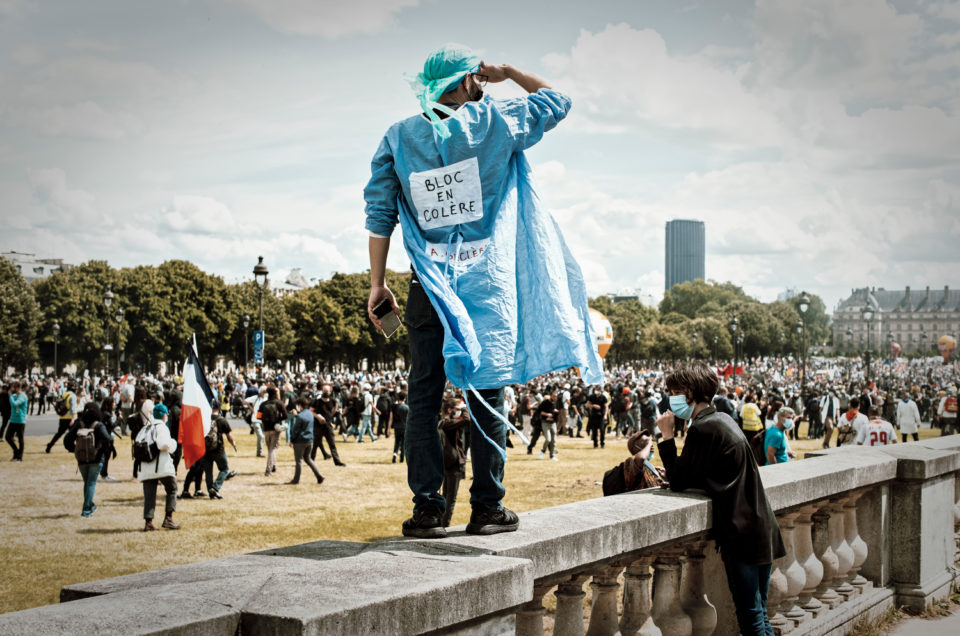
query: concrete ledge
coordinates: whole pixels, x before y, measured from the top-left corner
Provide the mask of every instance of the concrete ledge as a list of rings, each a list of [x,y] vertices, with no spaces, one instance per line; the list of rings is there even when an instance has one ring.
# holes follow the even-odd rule
[[[950,594],[954,577],[953,572],[945,572],[932,580],[925,581],[923,585],[917,585],[902,583],[896,583],[895,588],[897,605],[907,607],[916,612],[923,612],[936,599],[946,598]]]
[[[960,469],[960,453],[953,450],[938,450],[916,444],[898,444],[879,448],[880,452],[895,458],[897,462],[897,479],[904,480],[924,481],[948,473],[952,473]]]
[[[111,634],[164,636],[168,635],[203,636],[214,634],[234,635],[240,623],[240,610],[204,597],[196,587],[176,586],[172,588],[157,588],[146,590],[135,590],[0,615],[0,634],[34,634],[46,636],[85,634]]]
[[[307,576],[281,572],[271,576],[242,611],[241,632],[255,634],[417,634],[467,622],[475,618],[514,609],[532,599],[534,581],[528,561],[483,555],[467,556],[435,555],[415,552],[382,550],[326,562],[322,570],[315,569]]]
[[[960,451],[960,434],[953,434],[955,435],[944,436],[931,438],[910,444],[916,444],[937,450],[949,450]]]
[[[769,501],[774,511],[784,510],[841,493],[890,481],[896,477],[897,461],[873,449],[843,447],[808,454],[805,459],[760,468],[760,472]]]
[[[862,619],[874,622],[884,613],[894,605],[894,595],[891,590],[884,588],[873,588],[862,595],[844,603],[835,611],[829,612],[818,618],[800,624],[792,634],[796,636],[821,636],[827,634],[849,634],[853,625]]]

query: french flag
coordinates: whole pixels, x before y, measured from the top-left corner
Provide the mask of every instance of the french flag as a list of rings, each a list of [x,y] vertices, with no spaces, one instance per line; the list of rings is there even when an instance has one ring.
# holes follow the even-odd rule
[[[197,356],[195,335],[184,368],[184,382],[178,442],[182,447],[185,464],[188,468],[204,456],[206,450],[204,437],[210,428],[212,412],[211,402],[215,397],[206,379],[204,370]]]

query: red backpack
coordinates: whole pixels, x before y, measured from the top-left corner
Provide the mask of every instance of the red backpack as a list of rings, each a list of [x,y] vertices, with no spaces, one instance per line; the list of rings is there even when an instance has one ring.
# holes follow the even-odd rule
[[[944,413],[950,413],[956,415],[958,411],[958,401],[957,397],[949,396],[946,400],[944,404]]]

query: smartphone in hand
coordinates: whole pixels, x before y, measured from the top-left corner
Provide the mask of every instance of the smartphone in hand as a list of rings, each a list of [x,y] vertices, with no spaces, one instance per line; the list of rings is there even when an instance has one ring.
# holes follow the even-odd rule
[[[382,330],[387,339],[394,335],[401,325],[400,319],[394,311],[390,299],[386,298],[373,309],[374,313],[377,318],[381,320]]]

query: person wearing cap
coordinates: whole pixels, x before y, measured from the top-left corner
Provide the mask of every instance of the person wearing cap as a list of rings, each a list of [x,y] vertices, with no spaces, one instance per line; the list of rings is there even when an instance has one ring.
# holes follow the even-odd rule
[[[167,409],[163,404],[155,404],[153,400],[147,399],[141,404],[140,413],[144,425],[137,434],[136,442],[156,443],[158,454],[155,461],[140,463],[138,478],[142,484],[144,495],[144,532],[157,530],[153,523],[156,504],[156,496],[158,485],[163,485],[166,494],[165,503],[165,516],[161,526],[166,529],[175,530],[181,528],[173,519],[177,501],[177,488],[175,468],[171,455],[178,447],[177,441],[172,438],[166,425]]]
[[[488,534],[517,530],[520,519],[502,505],[507,419],[502,412],[504,385],[523,383],[558,368],[580,366],[591,382],[602,381],[601,361],[589,342],[585,286],[579,269],[550,214],[541,207],[524,153],[567,116],[571,100],[538,77],[507,64],[489,64],[466,48],[448,45],[431,54],[418,75],[409,79],[423,112],[396,123],[387,131],[371,163],[371,178],[364,191],[369,239],[371,285],[367,315],[378,329],[383,325],[373,310],[385,301],[399,316],[400,309],[384,278],[391,235],[399,222],[413,270],[405,315],[411,354],[408,397],[410,411],[406,429],[408,483],[414,495],[414,515],[401,526],[404,536],[443,537],[444,498],[438,493],[443,481],[443,456],[435,426],[447,379],[463,391],[471,417],[470,452],[473,465],[472,514],[467,533]],[[527,93],[526,97],[499,100],[483,96],[484,84],[512,81]]]

